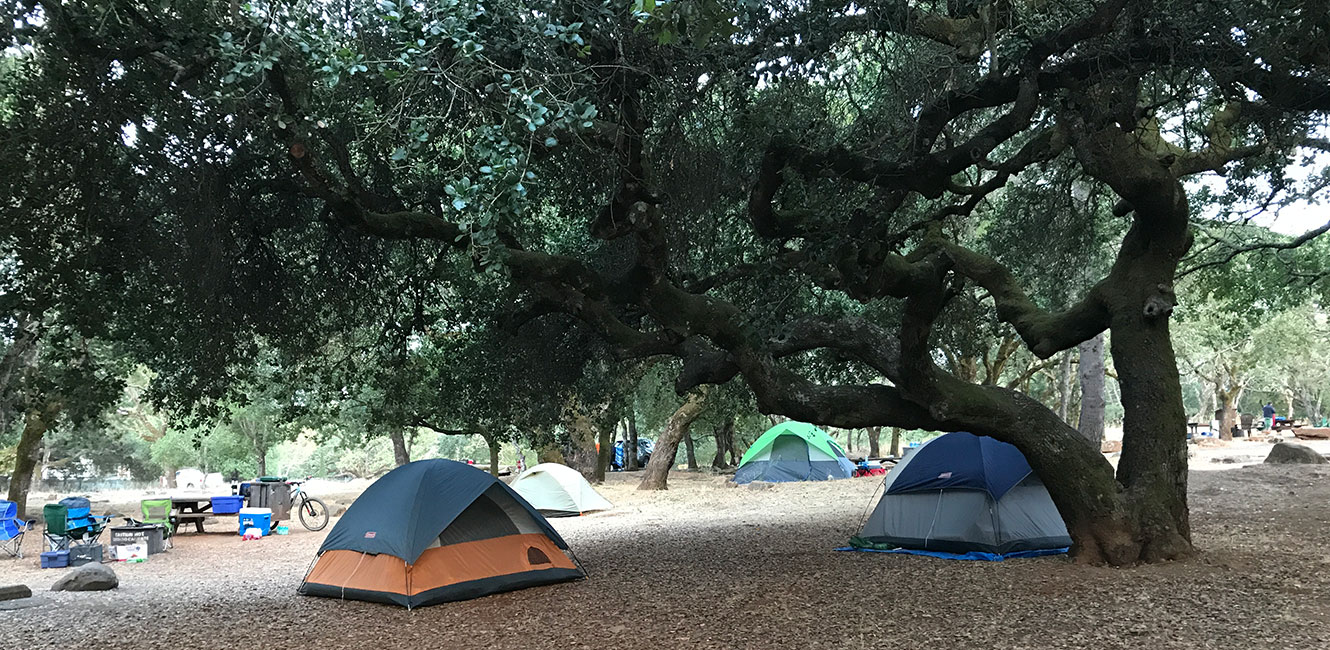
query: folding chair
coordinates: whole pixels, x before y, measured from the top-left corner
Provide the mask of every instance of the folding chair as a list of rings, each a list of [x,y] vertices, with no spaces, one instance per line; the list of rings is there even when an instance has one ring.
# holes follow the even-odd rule
[[[171,518],[171,512],[174,506],[171,499],[151,499],[141,501],[142,520],[138,520],[130,518],[125,519],[131,525],[137,526],[146,525],[153,525],[163,528],[163,537],[168,548],[174,547],[172,541],[175,525]]]
[[[48,504],[42,509],[46,520],[46,530],[44,534],[47,542],[48,550],[67,550],[72,546],[87,546],[100,545],[100,537],[110,520],[110,516],[97,516],[91,514],[89,500],[83,497],[68,497],[55,504]]]
[[[25,533],[33,526],[34,522],[17,519],[17,503],[0,499],[0,549],[15,558],[22,559],[22,540]]]

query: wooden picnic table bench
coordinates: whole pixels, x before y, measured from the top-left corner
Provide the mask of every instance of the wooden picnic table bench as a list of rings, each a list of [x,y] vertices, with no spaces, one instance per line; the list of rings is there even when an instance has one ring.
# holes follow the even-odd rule
[[[196,532],[204,533],[204,520],[219,516],[228,516],[224,513],[215,513],[211,511],[211,497],[201,496],[171,496],[173,510],[171,517],[177,532],[181,530],[183,524],[194,522]]]

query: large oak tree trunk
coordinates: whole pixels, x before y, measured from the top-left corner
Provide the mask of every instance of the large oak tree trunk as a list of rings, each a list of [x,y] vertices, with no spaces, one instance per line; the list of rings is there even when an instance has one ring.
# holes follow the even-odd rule
[[[890,443],[890,455],[896,458],[900,458],[901,454],[901,431],[899,427],[893,427],[892,429]]]
[[[869,458],[880,458],[880,441],[881,427],[868,427],[867,432],[869,447]]]
[[[1081,402],[1078,429],[1095,449],[1101,449],[1105,430],[1105,396],[1104,337],[1102,333],[1079,345],[1079,379],[1081,390]]]
[[[663,431],[657,439],[655,447],[638,488],[640,490],[666,490],[668,474],[673,465],[679,444],[688,433],[692,424],[702,412],[705,406],[707,389],[703,387],[689,394],[684,403],[671,415]]]
[[[38,462],[44,435],[57,418],[62,407],[59,402],[51,401],[39,408],[29,409],[25,414],[25,422],[16,451],[15,466],[11,476],[7,498],[17,505],[17,515],[20,520],[27,516],[27,498]]]
[[[408,448],[407,443],[403,429],[396,427],[390,427],[388,433],[390,439],[392,443],[395,464],[399,466],[407,464],[411,461]]]

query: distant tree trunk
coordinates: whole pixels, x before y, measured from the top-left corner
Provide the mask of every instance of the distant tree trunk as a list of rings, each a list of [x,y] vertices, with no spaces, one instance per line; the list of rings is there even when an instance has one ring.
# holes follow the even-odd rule
[[[685,433],[683,440],[685,445],[687,465],[687,469],[691,471],[697,470],[698,466],[696,460],[694,441],[691,431]]]
[[[846,429],[846,445],[845,450],[847,455],[853,453],[854,437],[855,429]]]
[[[901,452],[900,428],[894,426],[892,430],[890,448],[890,455],[896,458],[900,458]]]
[[[1220,439],[1225,440],[1233,440],[1233,435],[1232,431],[1237,419],[1236,404],[1242,388],[1235,385],[1228,385],[1217,392],[1220,403]]]
[[[727,458],[727,453],[733,459],[735,417],[731,416],[725,419],[714,428],[714,435],[716,446],[716,453],[712,463],[712,468],[727,469],[733,465]]]
[[[260,477],[267,476],[267,450],[260,446],[258,446],[256,451],[257,457],[257,464],[258,474]]]
[[[628,444],[625,445],[625,466],[628,471],[634,471],[639,469],[638,458],[638,431],[634,412],[630,407],[627,423],[627,428]]]
[[[37,466],[44,435],[55,421],[61,411],[61,404],[57,401],[49,401],[40,408],[30,409],[26,412],[24,426],[16,450],[15,467],[10,479],[8,499],[17,505],[17,515],[19,519],[26,517],[27,498],[34,476],[34,471]]]
[[[548,463],[567,464],[566,460],[559,446],[552,442],[541,445],[537,450],[537,463]]]
[[[600,458],[598,447],[600,436],[600,421],[604,419],[606,405],[589,407],[576,397],[572,397],[569,402],[565,417],[568,433],[572,444],[567,455],[567,465],[579,471],[589,481],[595,482]]]
[[[867,429],[867,434],[869,445],[869,458],[880,458],[880,442],[881,426],[876,427],[871,427]]]
[[[708,390],[705,386],[688,395],[684,402],[669,418],[664,430],[656,440],[655,449],[645,470],[643,478],[638,488],[640,490],[666,490],[668,474],[673,465],[679,444],[688,433],[692,424],[704,409]]]
[[[489,450],[489,470],[493,477],[499,477],[499,463],[500,443],[496,436],[484,435],[484,438],[487,443]]]
[[[179,468],[173,465],[169,465],[164,467],[166,487],[170,489],[177,489],[177,485],[176,474]]]
[[[1077,429],[1097,449],[1101,448],[1104,435],[1105,421],[1105,399],[1104,338],[1102,333],[1097,336],[1079,345],[1079,379],[1081,391],[1081,405]]]
[[[594,470],[593,482],[597,484],[604,483],[607,471],[614,455],[614,441],[617,422],[606,425],[602,425],[599,432],[597,460]]]
[[[1064,422],[1070,423],[1069,417],[1072,398],[1073,382],[1072,359],[1072,353],[1068,351],[1063,353],[1059,364],[1058,387],[1058,406],[1057,413]]]
[[[411,462],[407,442],[402,427],[389,427],[388,434],[393,446],[394,461],[397,466],[405,465]]]

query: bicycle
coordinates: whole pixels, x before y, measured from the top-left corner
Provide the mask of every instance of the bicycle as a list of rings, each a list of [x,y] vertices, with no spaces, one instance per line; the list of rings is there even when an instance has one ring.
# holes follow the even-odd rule
[[[301,484],[305,481],[288,481],[287,484],[292,487],[290,495],[291,502],[294,506],[301,524],[309,531],[319,531],[326,527],[329,521],[329,512],[326,505],[319,499],[311,496],[302,489]]]

